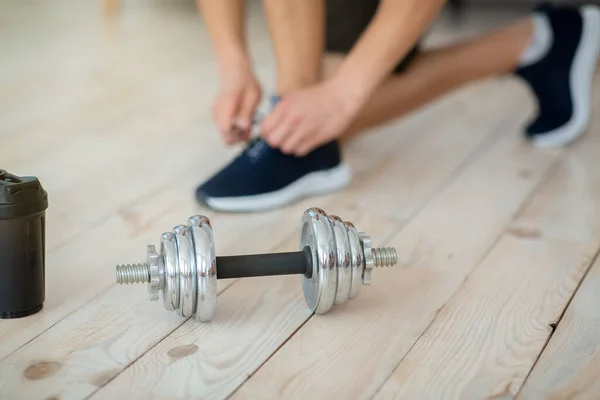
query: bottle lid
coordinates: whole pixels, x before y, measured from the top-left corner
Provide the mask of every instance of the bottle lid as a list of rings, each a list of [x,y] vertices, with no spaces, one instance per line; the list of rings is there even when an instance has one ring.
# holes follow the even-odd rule
[[[0,219],[12,219],[35,214],[45,211],[48,207],[48,202],[47,193],[44,189],[39,181],[37,177],[20,177],[10,174],[6,171],[0,169]]]

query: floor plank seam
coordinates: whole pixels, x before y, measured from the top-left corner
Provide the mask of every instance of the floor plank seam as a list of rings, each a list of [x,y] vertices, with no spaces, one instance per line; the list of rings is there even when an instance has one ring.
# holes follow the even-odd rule
[[[228,399],[235,395],[243,385],[257,373],[271,358],[277,354],[279,350],[283,348],[296,334],[302,328],[311,320],[314,315],[314,312],[288,336],[268,357],[264,360],[260,364],[254,371],[247,375],[243,382],[240,383],[226,398]]]
[[[169,90],[169,88],[177,78],[175,77],[170,77],[161,81],[156,87],[155,93],[158,93],[149,99],[145,97],[136,102],[132,108],[126,112],[103,120],[98,127],[87,133],[89,135],[97,135],[105,131],[110,131],[123,124],[129,116],[136,112],[142,112],[147,109],[152,110],[154,104],[160,109],[160,104],[171,98],[176,98],[175,90]],[[111,214],[109,213],[101,216],[84,229],[78,232],[61,242],[48,249],[48,253],[52,253],[68,244],[75,238],[81,235],[84,230],[93,229],[102,225]],[[157,186],[121,205],[116,209],[135,206],[148,196],[152,196],[163,191],[162,183]],[[197,164],[179,171],[174,172],[174,175],[182,174],[186,174],[197,168]],[[194,65],[190,65],[190,70],[186,70],[180,75],[192,75],[194,70]],[[186,128],[181,127],[183,132]],[[174,184],[174,181],[169,184]]]
[[[387,381],[393,374],[411,352],[419,341],[428,331],[436,320],[438,316],[452,300],[465,284],[471,274],[477,270],[486,258],[497,245],[503,237],[513,220],[523,213],[531,203],[540,188],[558,172],[562,153],[550,164],[544,175],[523,200],[513,215],[507,222],[487,248],[474,264],[475,266],[470,270],[461,284],[457,288],[448,298],[446,302],[438,309],[428,325],[424,329],[413,342],[406,353],[402,356],[400,360],[392,369],[390,373],[375,391],[375,394],[372,399],[379,393]]]
[[[174,332],[182,326],[192,318],[186,318],[178,325],[166,335],[155,343],[155,344],[151,346],[144,352],[127,364],[119,373],[107,380],[102,386],[98,387],[85,397],[86,400],[92,397],[99,391],[103,388],[110,383],[120,375],[126,371],[132,366],[149,352],[159,345],[165,340]]]
[[[501,132],[507,123],[511,122],[511,118],[507,118],[500,121],[496,128],[478,145],[466,156],[464,160],[457,165],[430,194],[426,196],[425,200],[403,219],[397,221],[398,225],[397,228],[381,239],[381,243],[390,245],[390,240],[402,230],[412,220],[418,215],[447,188],[458,178],[458,176],[476,160],[485,155],[488,150],[502,138]],[[537,187],[533,189],[538,190]]]
[[[148,353],[161,344],[161,343],[169,338],[171,334],[172,334],[179,329],[190,320],[193,318],[189,317],[183,319],[180,324],[177,325],[159,340],[154,344],[146,349],[146,351],[142,353],[137,357],[130,362],[120,371],[112,377],[106,381],[103,385],[98,387],[85,397],[86,400],[91,398],[98,392],[109,384],[132,366],[142,358]],[[218,295],[219,296],[225,293],[225,292],[239,281],[239,279],[237,279],[233,281],[232,280],[231,284],[224,288]]]
[[[142,202],[147,201],[149,197],[162,193],[166,189],[161,184],[117,207],[113,212],[102,215],[95,221],[89,224],[63,241],[56,244],[51,248],[48,249],[48,254],[51,254],[70,244],[74,239],[81,236],[85,231],[94,230],[104,225],[111,216],[117,214],[117,211],[124,208],[134,207]],[[184,175],[198,168],[197,164],[194,165],[179,171],[174,171],[174,175]],[[175,180],[166,187],[168,187],[177,183]]]
[[[394,235],[398,233],[407,224],[426,208],[432,202],[447,188],[457,179],[459,175],[475,161],[485,156],[490,149],[502,138],[501,134],[506,125],[512,122],[510,117],[501,120],[488,136],[468,154],[442,181],[424,200],[421,204],[414,209],[401,223]],[[388,240],[392,238],[392,234],[389,235]]]
[[[597,244],[597,249],[594,255],[591,259],[575,288],[572,294],[568,300],[556,321],[550,324],[554,331],[556,330],[563,318],[568,308],[571,304],[575,296],[580,289],[581,286],[588,275],[592,267],[600,256],[600,240]]]
[[[515,395],[515,399],[518,399],[522,391],[529,379],[532,373],[539,362],[545,351],[552,339],[565,314],[589,273],[593,266],[600,256],[600,241],[597,245],[597,251],[591,259],[576,287],[572,294],[568,300],[556,321],[556,322],[550,324],[551,330],[549,334],[527,374]]]
[[[4,356],[5,357],[0,358],[0,362],[2,362],[13,354],[17,352],[25,347],[33,341],[37,339],[49,330],[63,321],[75,313],[81,308],[102,296],[109,290],[110,290],[111,286],[108,286],[100,291],[90,299],[86,301],[79,307],[75,309],[68,313],[64,316],[53,323],[48,327],[41,331],[29,340],[24,343],[16,348],[12,351]],[[41,312],[45,311],[42,308]]]
[[[394,157],[388,157],[396,151],[392,149],[381,158],[381,162],[373,164],[369,170],[364,172],[357,178],[365,178],[357,180],[357,184],[368,182],[368,178],[372,173],[373,170],[383,169],[396,162],[397,158],[402,156],[404,152],[409,151],[410,146],[413,141],[419,140],[420,136],[419,132],[411,130],[405,133],[407,136],[405,145],[400,145],[400,153]],[[490,147],[501,138],[500,133],[493,129],[481,141],[481,143],[475,147],[473,151],[467,155],[465,159],[457,165],[454,171],[460,171],[466,166],[462,165],[478,158],[478,152],[483,152]],[[499,90],[508,84],[501,78],[492,78],[488,84],[491,85],[497,85]],[[506,120],[501,118],[496,128],[502,127]],[[456,172],[451,172],[446,179],[453,175]],[[444,182],[438,188],[444,188]],[[519,109],[515,109],[511,112],[517,112]],[[435,195],[436,190],[429,195]],[[360,148],[356,151],[360,154]],[[427,201],[422,203],[427,205]],[[397,142],[394,146],[398,146]]]
[[[394,373],[396,369],[404,360],[413,349],[414,347],[430,328],[437,318],[437,315],[445,308],[446,304],[439,308],[434,316],[431,320],[409,347],[406,353],[401,358],[400,362],[394,367],[393,367],[389,373],[375,391],[370,399],[375,399],[380,392],[382,388],[385,384],[391,377]]]

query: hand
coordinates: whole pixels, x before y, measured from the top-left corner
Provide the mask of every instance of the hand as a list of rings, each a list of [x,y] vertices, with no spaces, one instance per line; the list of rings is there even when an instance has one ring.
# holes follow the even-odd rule
[[[350,125],[362,103],[356,98],[345,93],[342,85],[336,81],[330,80],[311,87],[299,90],[285,95],[270,114],[262,122],[260,128],[262,137],[273,147],[278,148],[284,153],[299,156],[304,156],[319,146],[339,137]]]
[[[213,108],[213,118],[217,124],[218,128],[226,143],[231,144],[242,141],[248,140],[253,116],[262,94],[261,88],[257,80],[249,67],[243,66],[233,67],[229,66],[226,71],[222,71],[221,75],[223,84]]]

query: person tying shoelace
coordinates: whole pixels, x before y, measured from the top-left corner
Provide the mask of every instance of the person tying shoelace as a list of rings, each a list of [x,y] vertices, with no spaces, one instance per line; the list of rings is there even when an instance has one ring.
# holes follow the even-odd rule
[[[277,67],[277,93],[272,94],[271,109],[259,124],[260,136],[251,140],[250,129],[262,92],[251,63],[244,37],[244,0],[197,0],[215,49],[221,87],[214,109],[214,120],[225,142],[229,144],[247,142],[246,148],[196,189],[196,200],[213,210],[234,212],[258,212],[282,207],[304,198],[339,191],[351,184],[351,170],[342,157],[340,140],[398,118],[470,82],[501,74],[513,74],[528,85],[537,103],[537,116],[524,129],[524,136],[532,145],[541,147],[564,146],[579,138],[588,125],[591,111],[591,88],[600,47],[600,12],[598,6],[557,6],[541,4],[525,17],[480,36],[439,48],[423,50],[419,43],[446,2],[437,0],[263,0],[274,48]]]

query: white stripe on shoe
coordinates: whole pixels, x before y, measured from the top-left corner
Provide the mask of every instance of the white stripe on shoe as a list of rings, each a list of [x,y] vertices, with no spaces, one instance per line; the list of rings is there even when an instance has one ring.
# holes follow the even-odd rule
[[[250,196],[243,196],[218,198],[208,197],[203,200],[210,208],[218,211],[235,212],[250,212],[265,211],[285,206],[306,197],[322,195],[332,193],[340,190],[348,186],[351,180],[351,174],[350,167],[344,163],[336,167],[323,171],[319,171],[310,173],[281,189],[268,193]]]
[[[574,58],[573,64],[570,71],[570,88],[573,105],[573,114],[568,122],[559,128],[537,136],[532,139],[532,144],[537,147],[542,148],[558,147],[568,145],[579,137],[585,130],[590,120],[591,114],[592,90],[596,67],[600,53],[600,7],[593,5],[587,5],[580,8],[583,20],[582,36]]]

